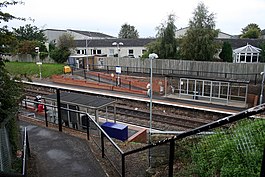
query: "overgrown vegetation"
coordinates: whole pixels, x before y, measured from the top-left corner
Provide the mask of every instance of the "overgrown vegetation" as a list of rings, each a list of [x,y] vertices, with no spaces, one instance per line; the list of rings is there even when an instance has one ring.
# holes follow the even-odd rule
[[[178,176],[198,176],[202,177],[223,176],[245,176],[258,177],[260,174],[262,158],[263,158],[263,150],[265,146],[265,120],[261,119],[254,119],[256,120],[246,119],[248,120],[243,120],[237,123],[232,127],[228,130],[215,132],[213,135],[205,136],[195,143],[190,143],[194,146],[186,146],[185,150],[182,149],[182,153],[177,155],[177,159],[182,159],[184,170],[181,170],[178,174]],[[187,154],[184,157],[183,154]]]
[[[39,67],[36,63],[17,62],[7,62],[6,65],[6,69],[13,75],[25,77],[24,76],[30,77],[33,76],[39,76]],[[42,77],[45,78],[49,77],[56,74],[63,74],[63,64],[51,64],[43,63],[40,67],[41,67]]]

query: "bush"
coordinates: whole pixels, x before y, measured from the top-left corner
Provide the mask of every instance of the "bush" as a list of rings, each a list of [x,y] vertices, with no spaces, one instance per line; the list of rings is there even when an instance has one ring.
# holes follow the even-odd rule
[[[66,62],[71,53],[70,52],[69,50],[65,50],[57,48],[56,48],[52,51],[51,51],[50,55],[52,59],[58,63],[62,63]]]
[[[219,176],[250,176],[252,177],[260,175],[261,166],[263,155],[263,151],[265,143],[265,120],[260,119],[258,120],[245,120],[241,121],[228,130],[215,132],[213,135],[205,136],[197,143],[196,143],[191,151],[191,163],[187,165],[186,170],[182,173],[186,175],[192,175],[204,177]]]

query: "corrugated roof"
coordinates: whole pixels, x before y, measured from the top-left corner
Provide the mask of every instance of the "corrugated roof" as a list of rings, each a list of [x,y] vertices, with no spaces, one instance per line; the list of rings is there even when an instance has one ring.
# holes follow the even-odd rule
[[[88,95],[75,93],[63,92],[61,92],[60,95],[61,102],[64,103],[74,105],[82,106],[88,108],[94,109],[98,109],[102,107],[105,107],[116,102],[114,99],[108,98],[103,98],[101,97]],[[50,100],[56,101],[57,99],[57,94],[51,94],[53,95],[48,95],[44,96],[45,99]]]
[[[86,31],[74,30],[68,29],[68,31],[70,31],[81,34],[86,36],[90,37],[94,38],[92,37],[103,38],[115,38],[115,37],[108,35],[98,32]]]

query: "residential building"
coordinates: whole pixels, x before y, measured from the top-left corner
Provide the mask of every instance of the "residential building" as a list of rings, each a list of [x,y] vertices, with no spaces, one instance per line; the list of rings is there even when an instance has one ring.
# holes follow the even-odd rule
[[[180,37],[185,36],[186,33],[189,28],[190,27],[184,27],[186,28],[182,28],[176,31],[175,36],[176,34],[176,38],[182,38]],[[234,36],[220,31],[218,34],[218,37],[216,38],[225,39],[230,39],[235,38]]]
[[[51,29],[46,29],[43,31],[48,40],[46,41],[49,43],[53,42],[54,43],[56,44],[60,36],[67,33],[72,35],[74,38],[74,40],[91,39],[112,39],[116,37],[114,37],[103,33],[97,32],[87,31],[75,30],[69,29],[65,30]]]
[[[97,55],[104,55],[108,57],[118,56],[119,54],[119,57],[127,57],[136,58],[141,57],[146,50],[146,45],[151,42],[156,40],[154,39],[148,38],[128,39],[118,39],[112,38],[114,39],[91,39],[79,40],[75,40],[76,44],[76,54]],[[116,42],[116,44],[122,44],[120,45],[115,45],[112,43]]]

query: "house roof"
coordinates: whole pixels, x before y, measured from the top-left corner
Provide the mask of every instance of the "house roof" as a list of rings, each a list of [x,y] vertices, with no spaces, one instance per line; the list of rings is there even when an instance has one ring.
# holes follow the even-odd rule
[[[82,40],[75,40],[76,46],[77,47],[85,47],[87,42],[87,47],[113,47],[112,43],[115,42],[122,42],[124,47],[142,47],[146,45],[151,42],[155,41],[157,39],[151,38],[140,38],[136,39],[100,39]]]
[[[115,38],[115,37],[108,35],[98,32],[87,31],[75,30],[68,29],[68,31],[69,31],[81,34],[86,36],[90,37],[94,38],[92,37],[105,38]]]
[[[230,38],[232,39],[216,39],[216,41],[223,42],[227,42],[231,44],[233,50],[234,49],[235,49],[246,46],[247,44],[251,45],[255,47],[260,47],[264,42],[265,44],[265,40],[263,39],[236,39]]]

